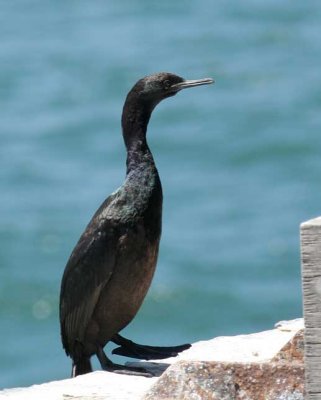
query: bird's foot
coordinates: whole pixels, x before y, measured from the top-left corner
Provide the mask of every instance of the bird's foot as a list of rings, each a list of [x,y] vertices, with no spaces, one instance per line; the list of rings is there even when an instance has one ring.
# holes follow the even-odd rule
[[[190,343],[177,346],[171,346],[167,347],[142,345],[135,343],[132,341],[125,338],[118,334],[113,336],[112,341],[119,346],[111,352],[114,354],[140,359],[149,360],[163,359],[171,357],[175,357],[181,352],[191,347]]]
[[[154,375],[153,373],[149,372],[144,368],[140,367],[128,366],[123,365],[114,363],[107,357],[102,348],[98,348],[97,356],[101,365],[102,369],[109,372],[113,372],[118,374],[122,374],[134,376],[153,377]]]

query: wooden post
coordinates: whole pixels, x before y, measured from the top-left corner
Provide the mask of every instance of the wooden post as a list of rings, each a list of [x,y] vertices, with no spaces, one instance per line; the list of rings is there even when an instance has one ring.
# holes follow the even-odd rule
[[[303,310],[305,326],[305,400],[321,400],[321,217],[304,222],[301,226],[301,248],[303,299]]]

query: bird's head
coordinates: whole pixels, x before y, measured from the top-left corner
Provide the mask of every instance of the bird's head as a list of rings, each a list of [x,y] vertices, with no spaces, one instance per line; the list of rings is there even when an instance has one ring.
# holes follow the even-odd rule
[[[136,84],[133,89],[141,100],[152,103],[155,106],[162,100],[168,97],[174,96],[176,94],[181,90],[187,88],[213,83],[213,79],[209,78],[194,80],[186,80],[179,76],[166,72],[162,72],[151,75],[145,77],[139,80]]]
[[[122,126],[124,138],[127,149],[132,148],[134,143],[137,148],[137,143],[142,143],[137,139],[140,134],[144,141],[149,120],[152,112],[159,102],[166,98],[173,96],[183,89],[213,83],[213,79],[209,78],[194,80],[186,80],[179,76],[166,72],[162,72],[147,76],[139,80],[128,93],[123,109],[122,118]]]

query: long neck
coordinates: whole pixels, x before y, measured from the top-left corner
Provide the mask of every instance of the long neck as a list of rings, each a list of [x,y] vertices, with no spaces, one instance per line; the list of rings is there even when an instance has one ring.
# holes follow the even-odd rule
[[[136,93],[129,92],[123,109],[122,118],[122,126],[123,136],[127,152],[127,174],[134,169],[140,164],[144,162],[155,164],[146,140],[147,126],[153,109],[150,105],[140,101]]]

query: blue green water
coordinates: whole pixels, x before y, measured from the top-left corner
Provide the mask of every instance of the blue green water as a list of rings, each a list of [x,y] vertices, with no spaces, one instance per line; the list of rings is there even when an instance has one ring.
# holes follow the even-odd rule
[[[321,72],[321,8],[319,2],[261,1],[234,2],[203,0],[179,1],[87,1],[12,0],[0,2],[0,315],[0,387],[18,386],[69,377],[71,366],[61,347],[57,309],[60,281],[66,261],[81,232],[102,200],[122,183],[125,172],[125,153],[120,131],[120,116],[125,95],[138,78],[153,72],[170,71],[190,79],[214,76],[217,84],[186,91],[160,105],[152,117],[148,137],[162,179],[164,192],[164,221],[159,263],[153,285],[137,318],[125,331],[127,336],[141,343],[172,344],[271,328],[276,321],[301,316],[299,241],[299,222],[321,214]]]

